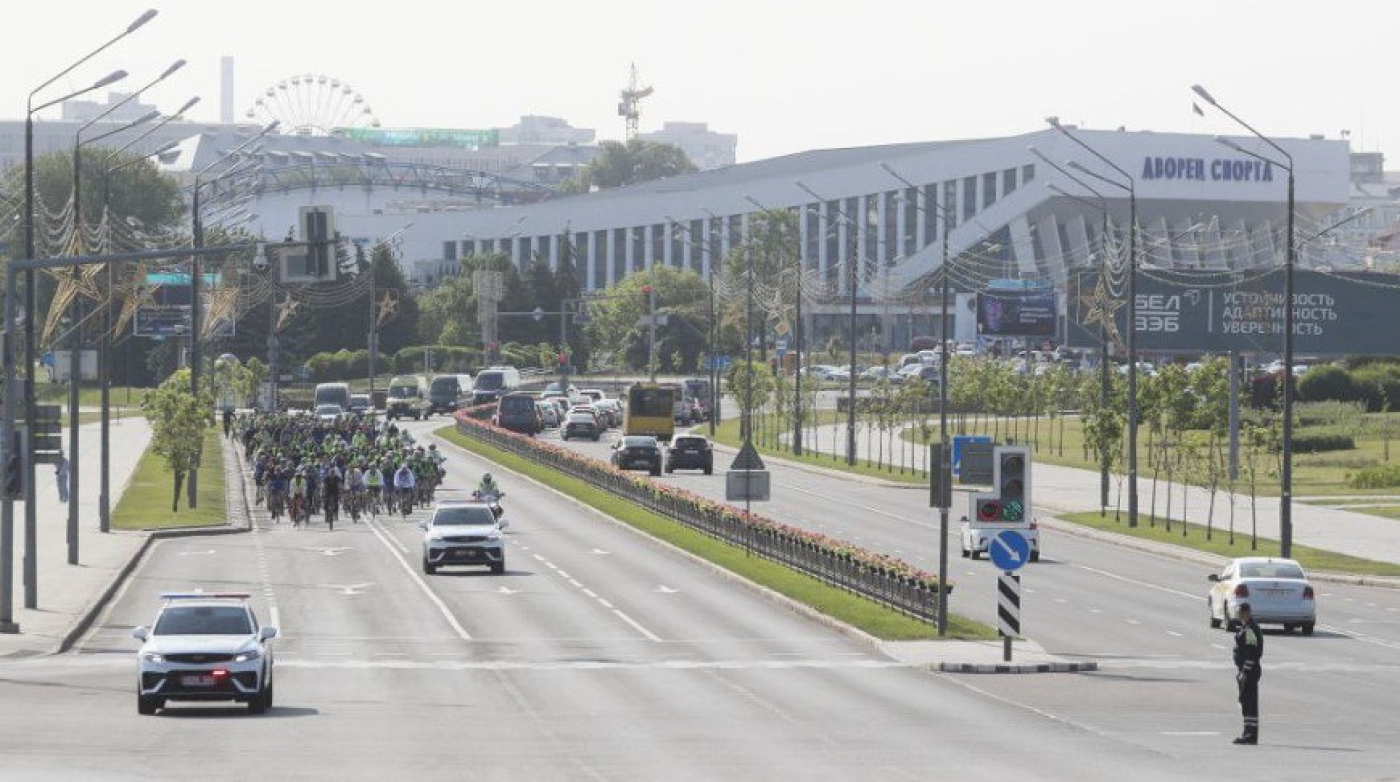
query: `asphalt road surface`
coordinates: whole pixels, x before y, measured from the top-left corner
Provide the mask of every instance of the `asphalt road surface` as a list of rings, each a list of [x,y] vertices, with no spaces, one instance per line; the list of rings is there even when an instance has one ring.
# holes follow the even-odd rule
[[[1234,748],[1227,741],[1238,725],[1224,633],[1205,630],[1200,569],[1053,535],[1047,542],[1047,561],[1027,572],[1027,633],[1061,654],[1096,657],[1106,664],[1102,674],[999,677],[939,675],[901,664],[574,502],[449,447],[448,489],[467,490],[485,468],[502,478],[509,526],[505,576],[470,569],[422,575],[416,516],[296,530],[260,517],[253,534],[163,541],[154,547],[89,635],[69,655],[0,661],[0,779],[268,778],[694,780],[781,779],[1313,779],[1392,776],[1400,765],[1388,711],[1397,693],[1395,598],[1379,590],[1323,588],[1324,625],[1313,638],[1270,636],[1263,689],[1265,748]],[[161,591],[197,588],[252,591],[259,616],[284,630],[277,646],[277,704],[262,718],[233,705],[177,705],[153,718],[136,715],[132,626],[151,622]],[[936,553],[924,495],[775,470],[775,501],[764,512],[818,525],[876,548],[898,548],[925,567]],[[990,615],[987,564],[960,564],[956,608],[974,615]],[[686,474],[674,479],[696,489],[717,490],[723,478]]]

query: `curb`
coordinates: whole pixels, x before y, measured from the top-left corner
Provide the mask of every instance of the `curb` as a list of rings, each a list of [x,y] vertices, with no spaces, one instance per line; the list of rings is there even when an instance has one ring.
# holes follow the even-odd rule
[[[219,526],[170,528],[144,532],[144,539],[127,562],[122,566],[95,600],[83,611],[77,615],[77,619],[49,655],[65,654],[88,631],[122,585],[142,561],[156,541],[160,540],[212,535],[216,536],[251,532],[251,516],[245,503],[244,508],[247,525],[243,527],[228,524]],[[242,466],[240,461],[238,468],[241,483]],[[227,480],[228,466],[225,461],[225,474]],[[226,457],[229,451],[225,448]]]
[[[1029,664],[1015,664],[1011,663],[997,664],[940,663],[936,666],[929,666],[931,670],[947,673],[982,674],[1024,674],[1047,673],[1078,673],[1098,670],[1098,662],[1064,662]]]

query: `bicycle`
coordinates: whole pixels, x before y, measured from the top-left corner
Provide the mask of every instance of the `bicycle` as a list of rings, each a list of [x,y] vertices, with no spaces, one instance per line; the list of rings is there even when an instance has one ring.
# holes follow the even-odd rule
[[[405,488],[400,491],[400,503],[402,516],[406,518],[411,514],[414,508],[416,497],[416,488]]]
[[[359,523],[361,513],[365,498],[363,489],[352,489],[350,494],[345,503],[346,509],[352,519],[352,523]]]
[[[333,530],[335,522],[339,514],[339,497],[330,493],[324,494],[324,513],[329,529]]]
[[[296,527],[301,525],[308,518],[305,495],[296,494],[292,496],[290,513],[293,526]]]

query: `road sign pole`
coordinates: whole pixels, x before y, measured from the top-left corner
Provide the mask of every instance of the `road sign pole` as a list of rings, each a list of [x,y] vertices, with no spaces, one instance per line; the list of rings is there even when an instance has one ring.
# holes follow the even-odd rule
[[[1003,638],[1003,660],[1009,663],[1012,659],[1012,639],[1020,634],[1020,578],[1014,571],[1004,571],[998,581],[998,628]]]

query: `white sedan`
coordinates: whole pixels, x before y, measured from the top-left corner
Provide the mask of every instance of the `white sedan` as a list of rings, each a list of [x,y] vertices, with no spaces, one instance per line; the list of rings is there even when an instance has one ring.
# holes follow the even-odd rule
[[[1292,559],[1258,557],[1232,559],[1221,572],[1209,575],[1212,585],[1207,597],[1210,624],[1214,629],[1223,626],[1235,628],[1239,603],[1249,603],[1254,620],[1260,624],[1282,625],[1286,632],[1299,627],[1304,635],[1312,635],[1316,622],[1316,605],[1315,592],[1300,565]]]

